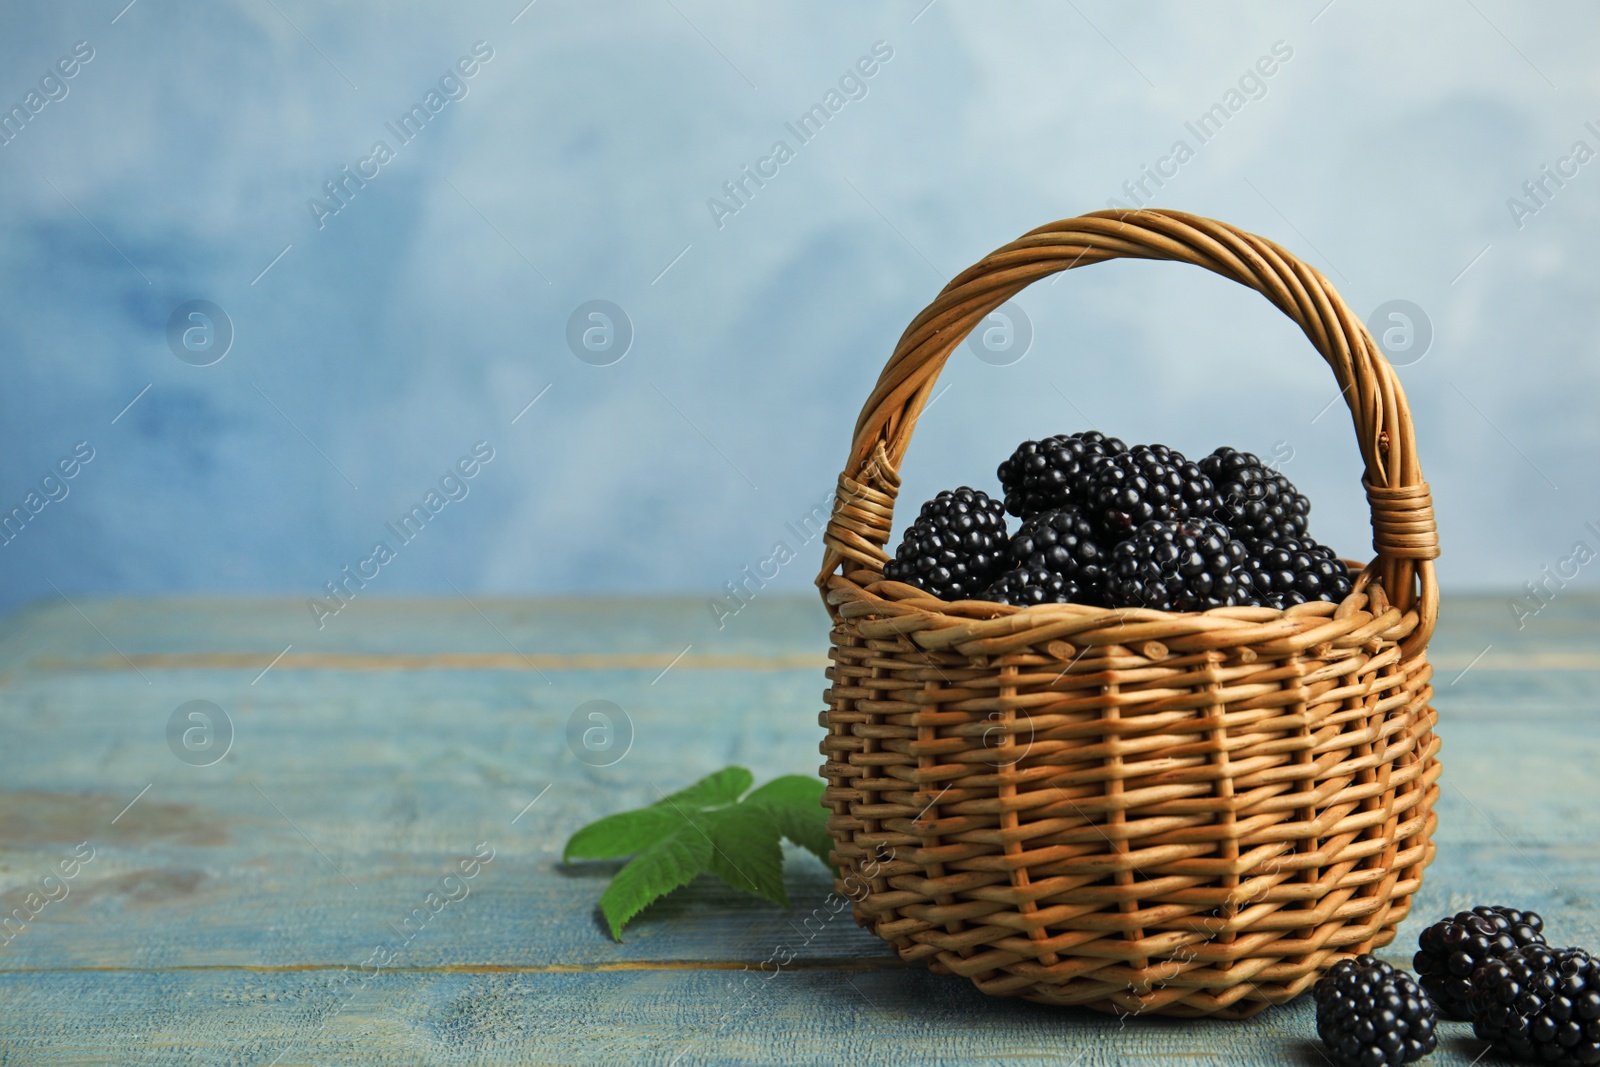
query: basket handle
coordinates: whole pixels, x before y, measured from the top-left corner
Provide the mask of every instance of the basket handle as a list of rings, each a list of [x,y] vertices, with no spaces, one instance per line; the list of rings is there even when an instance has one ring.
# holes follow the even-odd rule
[[[1063,270],[1118,258],[1169,260],[1197,265],[1259,292],[1298,325],[1329,364],[1349,406],[1365,466],[1363,481],[1371,511],[1376,575],[1394,606],[1417,613],[1417,625],[1405,642],[1409,649],[1425,645],[1436,622],[1438,597],[1433,561],[1439,553],[1430,493],[1419,468],[1410,411],[1397,376],[1361,322],[1322,275],[1273,242],[1214,220],[1172,210],[1105,210],[1047,224],[994,251],[949,282],[932,303],[909,324],[861,412],[825,536],[826,549],[818,584],[826,588],[833,574],[852,563],[880,574],[886,561],[900,464],[919,416],[951,351],[991,312],[1033,282]]]

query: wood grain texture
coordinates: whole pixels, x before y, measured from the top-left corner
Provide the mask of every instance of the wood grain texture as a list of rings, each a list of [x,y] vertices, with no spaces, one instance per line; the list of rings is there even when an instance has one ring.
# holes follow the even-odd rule
[[[567,670],[341,670],[260,669],[311,623],[297,602],[77,601],[94,626],[63,604],[34,606],[0,623],[0,912],[19,907],[77,842],[91,841],[96,857],[0,953],[0,1063],[330,1063],[548,1063],[1073,1062],[1318,1063],[1306,998],[1241,1023],[1109,1018],[983,998],[963,982],[906,968],[875,938],[827,910],[828,874],[811,858],[791,850],[786,874],[794,906],[788,913],[705,880],[642,914],[620,945],[607,938],[594,909],[607,868],[560,864],[559,847],[578,825],[734,761],[766,776],[815,772],[822,676],[815,669]],[[1399,964],[1422,922],[1463,905],[1493,900],[1538,908],[1559,940],[1600,945],[1593,903],[1600,898],[1600,670],[1484,669],[1497,654],[1512,663],[1541,649],[1581,657],[1600,647],[1600,601],[1572,598],[1554,602],[1520,632],[1504,599],[1447,601],[1433,649],[1457,665],[1437,675],[1444,767],[1437,858],[1390,958]],[[719,633],[703,601],[632,603],[475,601],[421,602],[354,604],[307,651],[393,656],[508,652],[506,638],[528,655],[676,656],[688,643],[707,655],[808,656],[824,645],[824,614],[813,599],[757,599]],[[187,767],[166,748],[165,721],[178,704],[197,697],[220,704],[235,722],[234,749],[214,767]],[[586,767],[567,748],[564,725],[575,706],[594,697],[617,702],[634,721],[634,748],[614,767]],[[260,667],[97,670],[58,665],[118,654],[257,656]],[[496,850],[465,896],[421,923],[412,915],[451,867],[485,840]],[[1470,1063],[1482,1048],[1460,1024],[1448,1024],[1436,1063]],[[378,947],[395,956],[375,977],[359,969]],[[770,978],[757,968],[781,949],[795,960]]]

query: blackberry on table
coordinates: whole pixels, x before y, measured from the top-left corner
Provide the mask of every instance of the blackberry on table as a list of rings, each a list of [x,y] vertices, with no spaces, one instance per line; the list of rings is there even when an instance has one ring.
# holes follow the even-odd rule
[[[1366,954],[1334,963],[1313,988],[1317,1006],[1317,1030],[1339,1067],[1396,1067],[1427,1055],[1437,1047],[1435,1007],[1409,974]]]
[[[1470,1003],[1475,1035],[1515,1058],[1560,1064],[1600,1064],[1600,962],[1578,948],[1557,949],[1536,943],[1481,963],[1473,975]]]
[[[1419,950],[1412,960],[1423,988],[1438,1006],[1441,1015],[1448,1019],[1467,1020],[1471,1018],[1469,1004],[1474,970],[1485,961],[1504,956],[1522,947],[1546,943],[1542,934],[1543,920],[1537,913],[1500,906],[1480,906],[1442,919],[1425,929],[1419,937]]]
[[[1223,446],[1199,461],[1199,469],[1211,479],[1221,501],[1219,513],[1211,517],[1226,524],[1236,535],[1272,540],[1304,537],[1311,503],[1284,475],[1267,467],[1255,454]]]
[[[1252,594],[1257,605],[1280,609],[1317,600],[1338,603],[1351,593],[1353,585],[1348,569],[1331,549],[1307,537],[1277,541],[1246,539],[1247,567],[1251,575]]]
[[[1124,539],[1144,523],[1155,520],[1211,519],[1221,511],[1222,502],[1211,479],[1180,453],[1160,444],[1136,446],[1129,451],[1094,459],[1081,477],[1092,517],[1108,540]]]
[[[1153,519],[1141,525],[1133,535],[1115,546],[1107,572],[1106,591],[1112,607],[1142,607],[1165,611],[1196,611],[1248,603],[1251,596],[1251,578],[1246,564],[1246,547],[1232,538],[1225,527],[1215,522],[1190,523]]]
[[[1097,539],[1094,527],[1076,508],[1067,507],[1040,513],[1025,521],[1010,542],[1008,553],[1011,566],[1047,570],[1071,580],[1077,585],[1081,594],[1097,600],[1104,586],[1109,552]]]
[[[1000,464],[997,473],[1004,490],[1005,507],[1011,514],[1024,518],[1079,502],[1083,472],[1095,457],[1124,453],[1127,447],[1122,441],[1094,430],[1027,441],[1020,445],[1009,458]]]
[[[1086,594],[1076,580],[1042,567],[1024,565],[1005,571],[982,595],[982,599],[1004,604],[1023,606],[1047,603],[1084,603]]]
[[[991,583],[1006,566],[1007,532],[1003,505],[983,492],[964,486],[952,491],[943,491],[922,506],[918,518],[905,532],[894,556],[884,567],[884,578],[914,585],[944,600],[972,598]]]

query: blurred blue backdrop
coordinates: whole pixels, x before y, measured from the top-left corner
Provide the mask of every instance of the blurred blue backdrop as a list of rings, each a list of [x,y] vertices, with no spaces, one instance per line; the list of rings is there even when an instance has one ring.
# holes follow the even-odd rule
[[[958,270],[1029,228],[1118,200],[1208,213],[1276,239],[1327,274],[1362,317],[1396,299],[1415,304],[1432,339],[1398,357],[1439,510],[1446,589],[1519,589],[1600,529],[1597,308],[1600,184],[1599,12],[1592,5],[1318,0],[1279,5],[905,3],[752,5],[686,0],[442,4],[114,1],[8,6],[0,16],[1,325],[0,509],[15,515],[0,548],[1,606],[62,594],[210,590],[315,596],[385,540],[395,551],[361,593],[717,591],[827,498],[859,410],[903,326]],[[1296,330],[1257,296],[1189,267],[1116,262],[1037,284],[1019,298],[1034,339],[1015,363],[957,353],[906,461],[902,516],[941,487],[994,484],[994,467],[1021,438],[1096,426],[1131,441],[1162,440],[1198,456],[1220,443],[1292,457],[1283,468],[1316,501],[1312,531],[1350,556],[1369,552],[1356,445],[1329,373]],[[807,589],[821,554],[813,542],[772,586]],[[387,531],[420,504],[430,520],[409,542]],[[610,301],[626,318],[577,316],[589,301]]]

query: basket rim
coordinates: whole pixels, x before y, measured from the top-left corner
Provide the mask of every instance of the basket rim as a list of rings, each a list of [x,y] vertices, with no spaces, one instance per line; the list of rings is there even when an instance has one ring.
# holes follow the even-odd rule
[[[852,567],[884,565],[900,481],[898,470],[918,420],[952,351],[988,313],[1029,285],[1058,272],[1119,258],[1166,260],[1201,267],[1260,293],[1296,324],[1331,368],[1351,414],[1364,467],[1362,480],[1370,510],[1376,558],[1368,566],[1395,604],[1414,620],[1404,641],[1408,654],[1426,647],[1437,620],[1439,596],[1434,561],[1439,553],[1433,502],[1417,457],[1413,420],[1399,378],[1368,330],[1325,277],[1278,244],[1224,223],[1180,211],[1153,209],[1099,211],[1043,225],[996,250],[954,278],[907,327],[861,411],[824,538],[826,548],[816,582],[826,598],[834,579]]]
[[[1183,612],[1137,607],[1113,607],[1068,603],[1019,606],[980,600],[945,601],[914,586],[886,579],[878,572],[862,569],[833,575],[822,590],[826,608],[836,623],[846,619],[875,633],[904,635],[926,651],[949,650],[968,655],[1001,654],[1055,641],[1069,642],[1075,637],[1088,646],[1171,642],[1181,648],[1199,642],[1215,650],[1257,647],[1268,653],[1327,646],[1342,647],[1371,643],[1400,644],[1415,633],[1422,622],[1415,607],[1403,611],[1388,600],[1375,559],[1357,574],[1352,592],[1340,602],[1314,601],[1284,609],[1238,606]],[[869,610],[843,611],[847,604],[863,605]],[[1425,652],[1425,645],[1409,650],[1407,656]]]

